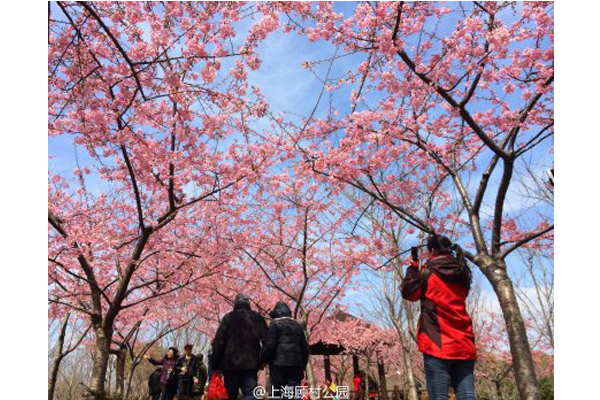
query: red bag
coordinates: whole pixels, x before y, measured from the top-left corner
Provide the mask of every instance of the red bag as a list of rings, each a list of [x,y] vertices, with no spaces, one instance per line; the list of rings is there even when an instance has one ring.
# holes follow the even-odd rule
[[[223,379],[221,375],[218,371],[214,371],[214,372],[210,381],[208,389],[208,400],[224,400],[228,399],[228,395],[225,387]]]

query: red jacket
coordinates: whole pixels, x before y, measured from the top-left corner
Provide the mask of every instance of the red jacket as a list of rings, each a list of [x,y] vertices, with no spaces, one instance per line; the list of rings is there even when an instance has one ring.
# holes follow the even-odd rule
[[[421,312],[418,323],[417,340],[419,352],[443,359],[475,360],[476,354],[472,323],[467,311],[465,302],[470,288],[463,281],[460,275],[456,259],[451,255],[440,255],[429,259],[420,271],[416,265],[409,266],[401,288],[403,297],[410,301],[421,300]]]

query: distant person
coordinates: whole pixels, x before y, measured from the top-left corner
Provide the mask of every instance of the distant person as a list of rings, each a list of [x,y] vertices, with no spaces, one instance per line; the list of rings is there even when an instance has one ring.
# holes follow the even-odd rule
[[[161,390],[160,378],[161,374],[162,367],[158,367],[151,373],[148,380],[149,394],[151,400],[160,400]]]
[[[285,303],[279,301],[269,315],[272,319],[262,350],[261,357],[262,364],[268,364],[273,396],[283,397],[285,386],[294,388],[301,385],[309,354],[309,346],[302,327],[300,323],[292,318],[291,310]]]
[[[333,399],[337,400],[339,399],[337,386],[330,378],[326,378],[324,387],[323,394],[324,399]]]
[[[359,375],[360,375],[361,394],[361,398],[374,399],[376,395],[377,389],[377,384],[374,378],[369,374],[368,379],[368,391],[366,387],[367,381],[366,373],[364,371],[360,371]]]
[[[370,377],[369,382],[369,392],[368,390],[369,395],[369,399],[375,399],[377,395],[378,386],[377,383],[373,377]]]
[[[203,363],[203,355],[194,355],[192,352],[193,346],[190,344],[186,344],[184,348],[184,355],[180,357],[177,364],[181,371],[179,375],[178,386],[178,400],[186,400],[194,398],[199,398],[203,393],[206,380],[206,370]],[[195,393],[194,387],[200,388]]]
[[[365,396],[363,396],[364,392],[363,393],[362,387],[361,376],[359,372],[356,372],[353,378],[353,387],[354,399],[357,400],[361,399]]]
[[[421,301],[421,312],[417,336],[418,348],[423,354],[427,389],[430,400],[448,399],[449,386],[452,386],[458,400],[475,400],[474,383],[474,366],[476,355],[472,323],[467,311],[465,302],[469,292],[471,283],[471,272],[464,257],[462,249],[445,236],[435,235],[427,240],[428,259],[420,270],[418,260],[412,259],[402,285],[402,296],[409,301]]]
[[[392,400],[403,400],[404,398],[400,389],[399,385],[394,385],[392,395]]]
[[[168,350],[166,355],[160,360],[156,360],[145,354],[144,358],[154,365],[160,365],[162,366],[160,378],[159,380],[161,389],[160,400],[173,400],[177,393],[178,373],[181,371],[177,365],[178,357],[178,350],[174,347],[170,347]]]
[[[264,318],[259,314],[251,309],[249,296],[240,293],[235,298],[233,311],[225,315],[218,328],[212,345],[211,370],[222,372],[229,400],[236,400],[241,388],[243,400],[255,400],[253,392],[257,385],[257,374],[261,366],[260,354],[261,350],[261,344],[267,333],[268,328]]]

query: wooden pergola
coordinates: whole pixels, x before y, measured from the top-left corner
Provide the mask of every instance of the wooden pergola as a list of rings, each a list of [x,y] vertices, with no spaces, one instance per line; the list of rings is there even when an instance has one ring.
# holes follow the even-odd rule
[[[311,355],[320,355],[324,356],[324,363],[325,379],[331,380],[331,367],[330,356],[345,355],[351,355],[353,364],[353,376],[361,376],[361,372],[359,364],[359,357],[362,351],[349,351],[342,345],[338,343],[332,343],[321,340],[309,345],[309,351]],[[377,359],[377,366],[379,382],[380,399],[387,400],[387,393],[384,361],[379,356]],[[339,312],[330,317],[336,321],[343,322],[349,319],[359,320],[366,326],[371,326],[371,324],[347,313],[343,312]],[[392,345],[388,343],[382,343],[385,345]]]

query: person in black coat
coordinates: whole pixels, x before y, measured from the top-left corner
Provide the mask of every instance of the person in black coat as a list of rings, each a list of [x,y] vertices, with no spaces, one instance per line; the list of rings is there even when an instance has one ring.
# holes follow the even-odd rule
[[[148,380],[149,394],[151,400],[160,400],[161,391],[160,376],[161,378],[162,367],[158,367],[151,373]]]
[[[251,309],[249,296],[240,293],[235,298],[233,311],[225,315],[218,328],[212,346],[212,355],[210,359],[211,369],[215,371],[219,370],[223,373],[225,386],[227,391],[229,400],[236,400],[238,392],[241,388],[243,400],[255,400],[253,392],[257,385],[257,372],[262,366],[260,358],[261,346],[268,329],[265,319],[259,314]]]
[[[297,386],[301,386],[305,368],[307,364],[309,355],[309,346],[302,327],[300,323],[292,318],[291,310],[285,303],[279,301],[269,315],[272,319],[261,353],[261,359],[263,363],[268,363],[272,388],[272,395],[276,397],[283,397],[286,393],[288,398],[295,398],[291,394]],[[292,388],[285,391],[284,387]]]
[[[178,383],[178,399],[182,400],[186,399],[190,399],[194,397],[199,397],[202,395],[204,386],[206,382],[206,370],[203,363],[203,355],[194,355],[192,352],[193,347],[191,344],[187,344],[184,348],[185,354],[179,358],[177,365],[181,370]],[[194,386],[200,387],[200,390],[196,392],[194,390]]]

